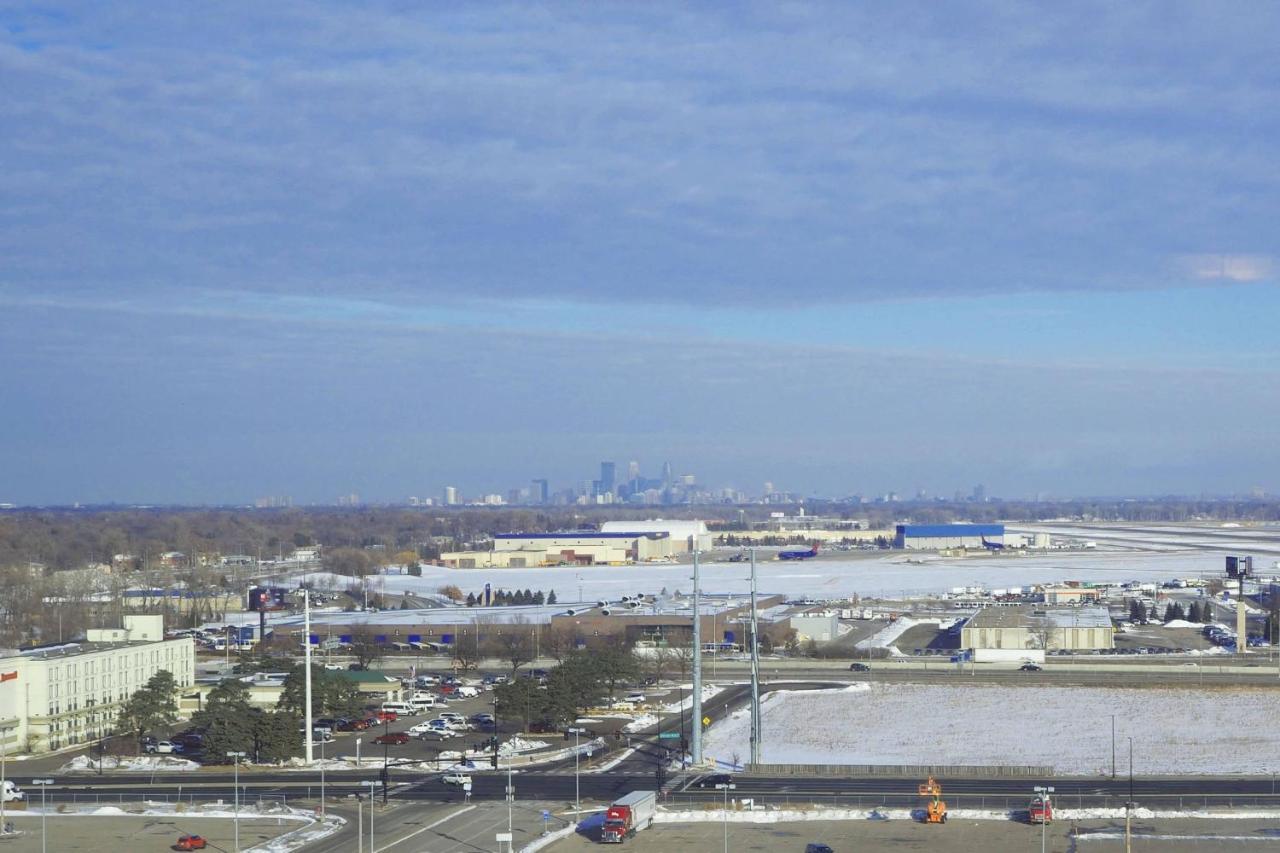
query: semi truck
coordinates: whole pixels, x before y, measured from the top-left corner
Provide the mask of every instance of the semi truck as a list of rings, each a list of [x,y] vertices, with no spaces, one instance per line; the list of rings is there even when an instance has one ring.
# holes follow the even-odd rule
[[[2,789],[0,787],[0,797],[2,797],[4,802],[13,802],[25,800],[25,793],[20,790],[11,780],[4,780]]]
[[[652,825],[656,809],[656,791],[633,791],[610,805],[606,812],[601,838],[602,843],[620,843],[637,832]]]

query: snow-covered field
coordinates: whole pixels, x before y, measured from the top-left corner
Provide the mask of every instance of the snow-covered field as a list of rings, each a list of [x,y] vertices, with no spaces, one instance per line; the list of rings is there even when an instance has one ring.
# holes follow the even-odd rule
[[[1227,690],[907,685],[857,684],[845,689],[826,691],[778,691],[767,694],[762,704],[763,760],[767,763],[957,765],[1050,765],[1059,773],[1089,775],[1111,772],[1111,716],[1115,714],[1117,742],[1127,765],[1127,737],[1133,737],[1135,772],[1143,774],[1264,774],[1280,772],[1280,741],[1273,736],[1277,696],[1271,691]],[[743,710],[709,728],[705,743],[706,755],[723,761],[749,753],[749,715]]]
[[[856,593],[862,596],[890,596],[946,592],[956,586],[1008,587],[1073,579],[1084,581],[1157,581],[1222,571],[1222,555],[1191,550],[1162,552],[1037,553],[950,558],[894,552],[845,560],[819,559],[797,562],[764,562],[759,565],[760,591],[782,593],[794,597],[837,598]],[[485,583],[501,588],[555,590],[562,605],[581,600],[616,600],[625,594],[691,591],[691,566],[662,564],[637,567],[565,567],[514,569],[453,569],[425,566],[421,577],[395,575],[375,578],[372,585],[389,593],[431,594],[446,584],[455,584],[465,592],[481,592]],[[741,563],[711,563],[702,565],[702,587],[708,593],[746,593],[749,588],[749,568]],[[306,576],[321,588],[345,589],[352,579],[323,573],[314,573]],[[297,577],[284,583],[297,585]]]
[[[200,765],[188,759],[167,755],[150,755],[144,756],[119,758],[114,756],[108,756],[102,759],[102,769],[109,771],[134,772],[149,772],[194,771],[199,770]],[[98,770],[99,760],[82,755],[74,758],[62,766],[59,771],[63,773],[94,771]]]

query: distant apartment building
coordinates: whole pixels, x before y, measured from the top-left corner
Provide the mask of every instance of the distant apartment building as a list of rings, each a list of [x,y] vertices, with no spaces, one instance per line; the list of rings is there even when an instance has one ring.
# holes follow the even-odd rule
[[[447,506],[453,506],[458,504],[458,493],[456,487],[452,486],[445,486],[443,492],[443,503]]]

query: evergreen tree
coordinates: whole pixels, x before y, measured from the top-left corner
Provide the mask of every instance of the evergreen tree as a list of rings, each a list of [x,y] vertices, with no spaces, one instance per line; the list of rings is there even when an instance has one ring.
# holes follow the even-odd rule
[[[277,710],[272,712],[258,712],[253,728],[257,760],[261,762],[279,762],[303,754],[303,742],[299,734],[302,720],[290,712]]]
[[[1167,623],[1173,621],[1176,617],[1174,606],[1173,604],[1167,604],[1162,622]]]
[[[1189,607],[1189,612],[1187,617],[1188,621],[1200,623],[1201,617],[1200,608],[1198,602],[1193,601]]]
[[[527,605],[533,604],[535,599],[534,595],[531,589],[527,588],[523,591],[523,599],[521,603]]]
[[[556,595],[554,590],[551,590],[548,594],[546,600],[546,604],[553,605],[557,603]]]
[[[546,603],[545,594],[539,589],[534,595],[533,603],[537,605],[542,605]]]
[[[118,717],[118,726],[121,731],[133,734],[140,740],[148,732],[173,724],[177,719],[177,706],[175,696],[177,686],[173,675],[164,669],[154,674],[144,686],[131,695],[122,708]]]
[[[477,605],[477,600],[475,594],[469,592],[466,599],[466,607],[473,607]]]
[[[1141,603],[1138,599],[1130,599],[1129,606],[1129,620],[1135,624],[1139,624],[1144,621],[1144,612]]]
[[[230,751],[245,752],[248,759],[253,760],[255,753],[252,720],[260,711],[251,706],[248,685],[236,678],[220,682],[211,692],[200,711],[193,718],[193,723],[204,728],[204,762],[215,764],[228,764],[226,753]]]

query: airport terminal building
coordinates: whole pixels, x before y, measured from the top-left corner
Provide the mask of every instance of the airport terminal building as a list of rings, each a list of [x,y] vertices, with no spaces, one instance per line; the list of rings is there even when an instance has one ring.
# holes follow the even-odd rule
[[[1003,524],[959,524],[915,525],[905,524],[896,526],[894,544],[895,548],[913,550],[931,550],[953,548],[965,548],[980,549],[993,546],[1003,547],[1005,543],[1005,528]]]

